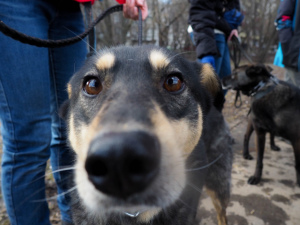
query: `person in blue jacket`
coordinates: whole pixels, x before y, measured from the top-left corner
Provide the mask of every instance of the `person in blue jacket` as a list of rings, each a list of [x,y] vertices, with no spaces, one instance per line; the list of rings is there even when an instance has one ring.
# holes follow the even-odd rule
[[[278,9],[277,17],[275,23],[279,36],[279,47],[275,56],[274,65],[285,67],[285,81],[289,82],[299,87],[300,87],[300,58],[299,54],[300,50],[300,6],[298,0],[282,0]]]

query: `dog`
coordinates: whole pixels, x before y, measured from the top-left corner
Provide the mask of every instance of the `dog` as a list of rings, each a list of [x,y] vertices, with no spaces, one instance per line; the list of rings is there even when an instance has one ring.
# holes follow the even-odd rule
[[[202,187],[206,187],[207,192],[211,197],[217,212],[218,225],[227,225],[226,210],[230,196],[232,159],[231,138],[228,127],[222,115],[221,111],[224,100],[221,89],[221,83],[210,66],[186,60],[181,56],[162,48],[152,46],[132,47],[119,46],[105,49],[88,59],[82,69],[72,77],[67,87],[69,98],[61,108],[61,116],[66,119],[68,128],[68,139],[71,147],[77,155],[74,181],[76,190],[73,194],[73,218],[76,224],[100,225],[112,224],[140,225],[144,224],[163,225],[194,225]]]
[[[258,184],[261,180],[263,167],[263,159],[265,144],[265,137],[267,132],[270,132],[271,142],[276,151],[280,149],[274,144],[274,135],[282,137],[290,141],[293,147],[295,158],[296,177],[298,186],[300,186],[300,89],[291,84],[279,80],[270,73],[270,69],[261,64],[249,65],[242,66],[236,69],[231,76],[222,79],[223,87],[230,89],[239,90],[246,95],[251,96],[251,102],[249,120],[245,137],[243,154],[245,159],[252,159],[252,157],[249,153],[248,146],[250,135],[254,129],[256,133],[256,139],[257,161],[254,175],[248,179],[248,183],[254,185]]]

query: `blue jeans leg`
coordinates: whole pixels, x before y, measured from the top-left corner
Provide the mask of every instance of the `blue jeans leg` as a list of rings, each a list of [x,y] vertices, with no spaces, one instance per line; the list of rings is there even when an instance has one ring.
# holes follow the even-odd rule
[[[1,127],[3,139],[2,174],[1,180],[3,196],[12,225],[50,225],[48,207],[45,198],[45,184],[44,177],[46,163],[51,154],[52,167],[56,169],[71,163],[70,157],[66,157],[69,153],[66,147],[64,123],[58,119],[57,113],[59,105],[66,97],[65,89],[67,81],[76,69],[83,61],[86,54],[85,44],[83,43],[66,48],[62,48],[57,52],[20,43],[9,38],[0,33],[0,109]],[[66,23],[61,24],[66,34],[69,30],[69,36],[74,36],[82,27],[82,20],[79,8],[75,14],[72,10],[63,11],[59,6],[60,0],[15,0],[8,2],[4,0],[0,0],[0,19],[10,26],[22,32],[39,38],[48,39],[50,34],[55,37],[54,32],[49,32],[56,29],[51,26],[55,20],[65,13],[69,13],[69,24],[72,16],[73,27],[69,27]],[[63,220],[70,221],[68,201],[63,196],[58,198]],[[63,173],[56,173],[55,178],[60,193],[67,191],[62,181],[68,177]],[[66,54],[62,52],[72,50],[72,54]],[[54,61],[64,61],[59,65]],[[74,23],[78,25],[74,30]]]
[[[225,35],[221,34],[215,34],[215,38],[217,45],[218,51],[219,49],[220,56],[215,56],[216,70],[217,73],[220,79],[222,79],[225,77],[230,75],[231,73],[231,69],[230,58],[229,49],[227,44]],[[223,93],[226,94],[227,90],[223,90]]]
[[[51,153],[51,163],[53,171],[73,166],[74,159],[73,152],[68,147],[66,140],[67,139],[65,125],[64,121],[59,117],[57,113],[61,104],[67,99],[66,85],[73,73],[81,67],[85,59],[87,52],[87,47],[84,41],[62,48],[53,48],[49,50],[50,54],[50,64],[51,66],[50,71],[52,92],[51,97],[52,130]],[[83,20],[80,11],[76,10],[71,12],[61,12],[50,25],[49,34],[49,39],[62,39],[72,37],[80,33],[84,30]],[[70,216],[70,208],[69,204],[70,200],[69,193],[65,193],[71,188],[70,181],[72,170],[55,173],[54,174],[58,189],[58,196],[57,200],[60,208],[62,219],[68,222],[71,222]]]

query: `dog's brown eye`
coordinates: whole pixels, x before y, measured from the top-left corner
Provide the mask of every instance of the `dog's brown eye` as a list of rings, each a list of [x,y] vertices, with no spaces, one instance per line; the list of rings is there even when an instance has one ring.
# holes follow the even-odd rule
[[[183,83],[179,77],[175,76],[169,76],[164,82],[163,86],[167,91],[172,92],[176,92],[181,90],[183,86]]]
[[[99,94],[102,90],[102,86],[100,80],[96,78],[92,78],[87,80],[86,80],[84,84],[84,87],[83,88],[86,93],[90,95],[95,95]]]

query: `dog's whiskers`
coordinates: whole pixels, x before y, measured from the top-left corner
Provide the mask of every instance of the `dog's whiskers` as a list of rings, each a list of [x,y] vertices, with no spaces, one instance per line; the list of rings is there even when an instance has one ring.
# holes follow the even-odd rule
[[[46,175],[52,174],[65,171],[75,170],[75,167],[67,167],[59,169],[58,169],[48,173]]]
[[[193,188],[201,194],[202,193],[202,189],[201,189],[192,183],[186,183]]]
[[[177,199],[188,208],[193,211],[198,211],[194,209],[195,208],[189,207],[191,206],[186,203],[180,198]]]
[[[58,199],[56,198],[62,196],[63,196],[74,191],[75,189],[76,191],[77,185],[64,192],[60,194],[56,195],[52,197],[46,198],[45,199],[32,201],[33,202],[39,202],[50,201]]]
[[[187,54],[187,53],[191,53],[193,51],[184,51],[186,52],[181,52],[176,54],[169,58],[167,58],[170,62],[176,57],[180,55]]]
[[[96,53],[97,52],[95,48],[88,43],[84,38],[81,38],[81,41],[85,42],[84,43],[88,45],[89,48],[90,46],[90,50],[91,49]],[[79,35],[74,32],[68,28],[66,27],[64,28],[78,37]]]
[[[219,157],[218,157],[213,161],[204,166],[196,168],[188,169],[185,170],[188,172],[190,172],[198,170],[204,169],[208,167],[209,167],[215,163],[221,158],[223,157],[223,154],[220,154]]]
[[[74,167],[67,167],[59,169],[46,173],[44,173],[46,174],[38,178],[31,182],[34,182],[38,180],[46,177],[46,176],[60,172],[73,170],[76,168]]]

